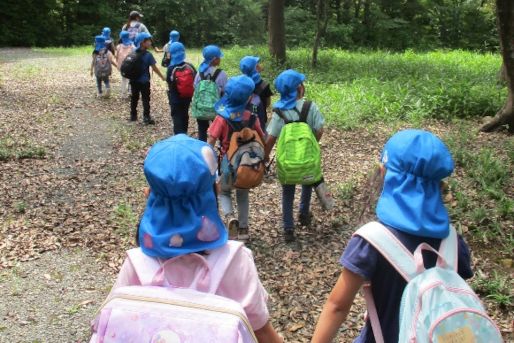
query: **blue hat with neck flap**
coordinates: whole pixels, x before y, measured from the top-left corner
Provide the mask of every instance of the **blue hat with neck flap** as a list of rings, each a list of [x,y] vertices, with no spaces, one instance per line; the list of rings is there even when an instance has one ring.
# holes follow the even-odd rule
[[[169,50],[171,57],[171,64],[169,65],[174,66],[180,64],[184,62],[186,57],[185,50],[185,46],[181,43],[179,42],[175,42],[170,45]]]
[[[284,71],[276,78],[274,83],[277,90],[280,94],[280,100],[275,103],[272,107],[277,109],[286,110],[292,109],[295,107],[297,99],[297,89],[300,84],[305,80],[305,75],[291,69]]]
[[[95,35],[95,50],[98,51],[106,47],[105,42],[105,37],[101,35],[97,35],[96,37]]]
[[[139,228],[139,234],[138,238],[142,251],[147,255],[154,257],[167,258],[214,249],[224,245],[228,238],[226,229],[219,215],[216,203],[216,198],[213,188],[217,166],[217,158],[211,146],[204,142],[191,138],[184,134],[179,134],[155,144],[150,150],[144,162],[144,172],[151,190]]]
[[[104,36],[106,40],[109,39],[110,39],[111,31],[112,30],[108,27],[104,27],[102,31],[102,35]]]
[[[169,34],[169,44],[176,42],[178,42],[180,37],[180,33],[178,31],[174,30],[171,30]]]
[[[207,47],[206,45],[202,51],[202,54],[204,58],[203,62],[200,64],[199,68],[199,72],[203,73],[204,72],[209,68],[211,62],[216,58],[221,58],[224,56],[221,50],[218,46],[214,45],[208,45]]]
[[[261,76],[259,72],[257,72],[256,67],[258,64],[260,60],[260,58],[255,56],[246,56],[241,59],[240,64],[240,68],[241,72],[249,77],[254,81],[255,85],[257,85],[261,80]]]
[[[139,48],[141,43],[145,40],[147,39],[151,39],[152,37],[153,36],[146,32],[141,32],[137,34],[135,40],[135,44],[136,48]]]
[[[396,229],[417,236],[444,239],[449,233],[450,220],[442,198],[440,181],[453,173],[454,163],[451,155],[445,144],[436,136],[428,131],[409,129],[398,132],[389,139],[384,148],[381,160],[386,169],[383,190],[376,207],[376,214],[380,221]]]
[[[245,110],[246,105],[255,88],[253,80],[245,75],[240,75],[229,79],[224,89],[224,95],[215,105],[215,112],[225,118],[234,121],[241,121]]]
[[[122,30],[124,31],[121,31],[119,36],[121,40],[123,45],[128,46],[132,44],[132,40],[130,38],[130,33],[128,31]]]

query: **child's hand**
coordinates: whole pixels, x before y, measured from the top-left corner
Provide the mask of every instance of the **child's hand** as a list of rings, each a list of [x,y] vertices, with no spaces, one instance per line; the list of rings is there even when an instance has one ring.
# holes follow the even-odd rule
[[[145,187],[143,190],[143,192],[146,198],[148,198],[150,194],[151,190],[150,187]]]

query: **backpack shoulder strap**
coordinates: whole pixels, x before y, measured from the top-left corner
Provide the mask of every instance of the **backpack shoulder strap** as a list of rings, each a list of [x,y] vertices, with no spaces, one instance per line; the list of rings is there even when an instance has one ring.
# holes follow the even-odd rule
[[[354,234],[363,238],[375,248],[398,272],[404,279],[408,282],[417,275],[415,262],[413,254],[383,225],[377,222],[370,222],[357,230]]]
[[[204,72],[200,72],[199,74],[200,78],[201,81],[206,80],[206,77]]]
[[[263,81],[255,88],[254,93],[255,94],[259,96],[261,96],[260,95],[268,85],[269,84],[265,81]]]
[[[282,110],[277,108],[274,108],[273,111],[274,112],[283,120],[285,124],[289,124],[291,121],[285,117],[285,116]]]
[[[306,123],[307,122],[307,118],[309,113],[312,102],[310,101],[304,101],[302,108],[299,115],[299,121],[302,122]]]
[[[232,241],[228,241],[223,247],[216,249],[211,252],[207,258],[208,263],[210,268],[210,280],[209,293],[215,293],[218,289],[220,284],[224,277],[227,270],[236,256],[241,253],[244,246],[244,244],[240,242]]]
[[[439,249],[439,253],[444,259],[449,268],[457,272],[458,266],[458,236],[455,228],[450,224],[449,234],[446,238],[442,240]]]
[[[250,116],[249,121],[248,119],[248,124],[245,126],[251,129],[254,129],[254,127],[257,117],[256,115],[252,113]]]
[[[216,80],[219,75],[223,70],[218,68],[218,70],[217,68],[213,74],[212,73],[211,81],[216,82]]]
[[[148,256],[143,253],[141,248],[135,248],[127,251],[127,255],[136,273],[141,285],[151,285],[154,277],[161,267],[159,261],[156,259]]]

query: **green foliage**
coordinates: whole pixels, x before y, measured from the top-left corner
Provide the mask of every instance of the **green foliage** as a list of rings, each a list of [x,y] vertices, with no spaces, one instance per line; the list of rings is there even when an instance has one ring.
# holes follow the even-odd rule
[[[137,222],[137,218],[132,208],[131,204],[125,201],[121,201],[114,210],[114,215],[117,226],[121,235],[128,238],[132,236]]]
[[[0,161],[4,161],[12,159],[29,159],[44,158],[46,155],[46,150],[42,147],[37,146],[27,140],[16,140],[11,137],[7,136],[0,140]]]
[[[474,279],[472,283],[472,287],[477,293],[495,301],[498,305],[505,308],[510,307],[514,305],[514,296],[511,292],[512,283],[508,277],[502,276],[494,270],[492,277],[486,277],[481,275]]]

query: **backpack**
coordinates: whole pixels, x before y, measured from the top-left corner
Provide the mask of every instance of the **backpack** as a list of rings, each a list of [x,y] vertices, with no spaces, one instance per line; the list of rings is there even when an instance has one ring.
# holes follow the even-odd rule
[[[108,56],[108,50],[105,48],[101,48],[95,56],[95,61],[94,72],[96,77],[99,78],[107,77],[111,75],[112,70],[111,63]]]
[[[285,124],[279,136],[276,153],[277,159],[277,172],[280,183],[285,185],[294,184],[311,185],[321,180],[322,176],[321,167],[321,157],[320,148],[312,130],[307,123],[307,118],[311,104],[311,101],[305,101],[300,112],[298,121],[291,121],[286,118],[282,111],[274,108],[274,112],[283,120]],[[298,112],[295,106],[294,110]]]
[[[400,323],[399,342],[440,343],[463,342],[461,343],[480,342],[496,343],[503,342],[500,332],[495,324],[487,315],[479,298],[462,278],[457,274],[458,257],[457,234],[455,229],[451,226],[449,236],[441,241],[439,252],[426,243],[420,244],[412,255],[387,228],[377,222],[371,222],[357,230],[354,234],[360,236],[377,249],[382,255],[398,272],[407,282],[401,299],[399,319]],[[377,343],[384,342],[383,337],[370,286],[366,284],[363,288],[373,332]],[[422,255],[423,250],[431,251],[439,256],[435,267],[425,270]]]
[[[174,67],[170,72],[168,80],[170,87],[175,87],[176,90],[180,98],[189,98],[193,97],[194,91],[194,83],[195,71],[189,64],[185,63],[183,65]]]
[[[257,115],[260,121],[262,127],[264,127],[267,121],[266,104],[262,100],[261,95],[262,91],[269,85],[263,80],[255,89],[253,93],[252,99],[245,108],[256,115]]]
[[[129,250],[128,255],[136,274],[130,277],[139,281],[142,286],[128,286],[116,288],[105,301],[93,323],[93,335],[89,343],[98,342],[110,343],[119,342],[228,342],[248,343],[257,341],[244,311],[240,304],[235,301],[215,294],[228,267],[236,254],[241,252],[242,244],[238,242],[230,242],[225,246],[210,252],[210,258],[215,261],[215,268],[210,269],[204,258],[196,254],[187,255],[163,261],[147,256],[138,248]],[[179,286],[170,285],[165,278],[168,273],[174,274],[179,283],[191,277],[194,286],[183,285]],[[186,263],[174,263],[179,258],[187,258]]]
[[[250,189],[259,186],[262,182],[265,170],[264,159],[264,145],[260,136],[253,128],[258,118],[252,114],[246,124],[244,123],[230,121],[224,118],[229,126],[229,134],[230,144],[227,152],[222,161],[222,176],[227,178],[226,184],[238,189]]]
[[[143,64],[142,66],[143,59],[142,57],[144,53],[135,50],[128,55],[123,61],[120,70],[122,76],[130,80],[137,80],[143,73]]]
[[[134,26],[128,25],[126,25],[126,31],[130,32],[129,33],[129,39],[133,41],[134,42],[137,35],[140,31],[140,27],[141,25],[138,21]]]
[[[191,112],[193,118],[203,120],[212,120],[216,116],[214,108],[215,104],[219,99],[218,87],[215,81],[222,70],[218,68],[211,77],[210,73],[207,77],[204,73],[200,73],[200,81],[195,88],[192,100]]]

